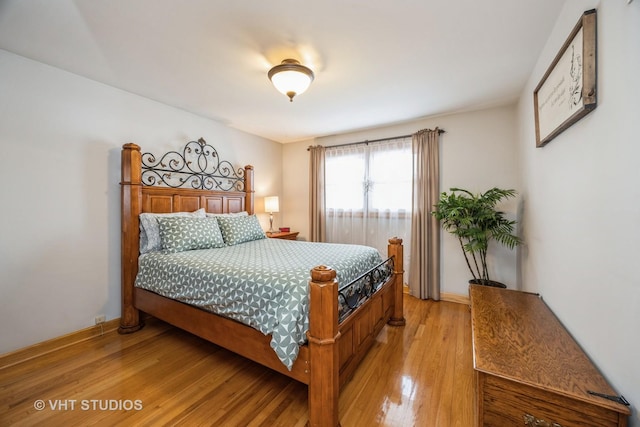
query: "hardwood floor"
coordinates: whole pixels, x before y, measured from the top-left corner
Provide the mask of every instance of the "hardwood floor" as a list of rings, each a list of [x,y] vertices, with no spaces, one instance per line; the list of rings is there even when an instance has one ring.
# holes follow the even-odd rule
[[[129,335],[119,335],[113,332],[10,367],[0,367],[0,425],[22,426],[41,425],[137,425],[294,426],[304,426],[307,419],[306,386],[152,318],[142,331]],[[406,327],[397,328],[386,326],[351,380],[343,387],[340,397],[340,419],[343,427],[378,426],[471,426],[473,421],[473,378],[470,315],[468,305],[445,302],[421,301],[405,294]],[[42,402],[45,409],[35,408]]]

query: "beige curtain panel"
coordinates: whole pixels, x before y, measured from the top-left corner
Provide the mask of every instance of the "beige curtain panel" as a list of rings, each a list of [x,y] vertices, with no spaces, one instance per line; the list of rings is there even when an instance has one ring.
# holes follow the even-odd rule
[[[440,300],[440,229],[439,222],[431,215],[434,205],[438,202],[440,190],[439,177],[439,136],[443,131],[437,128],[434,130],[424,129],[412,135],[412,147],[414,160],[413,177],[411,251],[409,277],[409,284],[410,294],[421,299],[427,299]]]
[[[318,145],[309,147],[310,157],[310,210],[310,220],[309,218],[310,229],[309,240],[312,242],[326,242],[325,209],[325,147]]]

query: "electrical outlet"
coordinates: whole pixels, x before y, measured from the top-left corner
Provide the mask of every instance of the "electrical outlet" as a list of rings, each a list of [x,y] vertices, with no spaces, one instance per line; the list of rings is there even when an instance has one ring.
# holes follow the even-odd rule
[[[95,324],[98,325],[104,323],[106,320],[106,316],[104,315],[99,315],[95,317]]]

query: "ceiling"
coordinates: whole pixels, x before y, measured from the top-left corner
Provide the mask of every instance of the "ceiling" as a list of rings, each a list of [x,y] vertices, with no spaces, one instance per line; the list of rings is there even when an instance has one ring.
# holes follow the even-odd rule
[[[551,0],[323,0],[319,1],[279,0],[0,0],[0,48],[220,122],[234,128],[283,143],[409,121],[419,118],[503,104],[516,101],[565,1]],[[290,56],[315,70],[315,79],[308,91],[292,101],[275,90],[267,78],[268,69]]]

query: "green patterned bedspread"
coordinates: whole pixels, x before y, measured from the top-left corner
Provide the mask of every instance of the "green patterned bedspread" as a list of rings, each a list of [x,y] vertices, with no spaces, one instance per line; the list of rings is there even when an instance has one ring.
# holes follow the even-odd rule
[[[304,344],[309,321],[308,286],[311,268],[320,265],[327,265],[336,270],[338,282],[343,286],[383,261],[377,250],[366,246],[322,243],[315,243],[268,238],[216,249],[195,250],[170,254],[159,252],[148,253],[140,256],[138,274],[134,285],[177,300],[235,319],[264,333],[272,335],[271,346],[285,366],[290,369],[298,356],[299,345]]]

